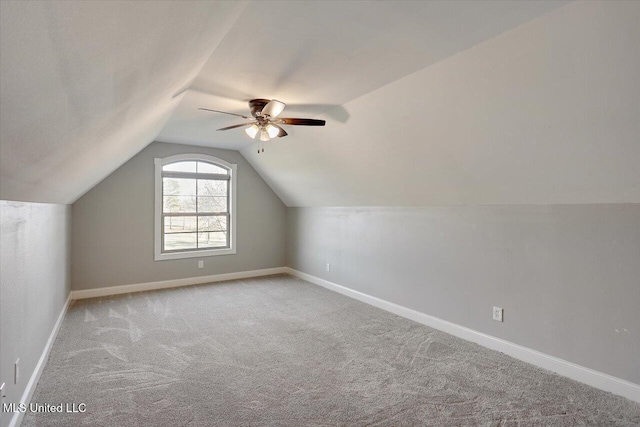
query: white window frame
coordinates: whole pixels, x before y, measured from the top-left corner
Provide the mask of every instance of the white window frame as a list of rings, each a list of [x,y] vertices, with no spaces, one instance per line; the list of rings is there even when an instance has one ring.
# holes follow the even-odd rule
[[[236,254],[236,234],[237,222],[236,218],[237,186],[237,165],[225,161],[216,157],[202,154],[180,154],[162,158],[154,158],[155,168],[155,216],[154,225],[155,229],[154,238],[154,257],[155,261],[201,257]],[[229,170],[230,178],[229,205],[228,203],[230,223],[228,230],[230,234],[229,241],[230,248],[213,249],[191,250],[183,252],[174,252],[166,253],[162,252],[162,220],[163,198],[163,189],[162,170],[165,165],[181,161],[202,161],[219,165]]]

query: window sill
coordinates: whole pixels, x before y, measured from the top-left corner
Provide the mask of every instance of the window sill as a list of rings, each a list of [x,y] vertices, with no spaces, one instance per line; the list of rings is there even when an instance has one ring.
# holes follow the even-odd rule
[[[212,256],[227,255],[236,254],[236,248],[229,248],[227,249],[204,250],[202,251],[178,252],[168,253],[156,253],[154,259],[155,261],[170,260],[192,258],[207,257]]]

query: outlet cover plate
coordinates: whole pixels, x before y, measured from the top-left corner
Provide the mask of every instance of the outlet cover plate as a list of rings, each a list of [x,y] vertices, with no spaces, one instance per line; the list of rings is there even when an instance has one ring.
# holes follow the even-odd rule
[[[494,306],[493,309],[493,320],[500,321],[498,322],[503,322],[503,309],[499,307]]]

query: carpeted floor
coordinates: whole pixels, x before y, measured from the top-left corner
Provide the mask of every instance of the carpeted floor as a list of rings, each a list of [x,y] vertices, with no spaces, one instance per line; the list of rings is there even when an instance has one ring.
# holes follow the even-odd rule
[[[390,425],[562,425],[640,425],[640,405],[570,380],[291,277],[285,275],[77,301],[68,312],[32,401],[40,403],[86,403],[85,414],[27,414],[22,426],[309,426],[332,425],[367,426]]]

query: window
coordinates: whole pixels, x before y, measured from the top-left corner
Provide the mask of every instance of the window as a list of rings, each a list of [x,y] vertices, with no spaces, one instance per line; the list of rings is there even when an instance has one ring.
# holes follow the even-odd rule
[[[161,159],[155,158],[155,260],[173,259],[231,254],[236,253],[235,244],[235,219],[236,165],[211,156],[195,154],[173,156]]]

